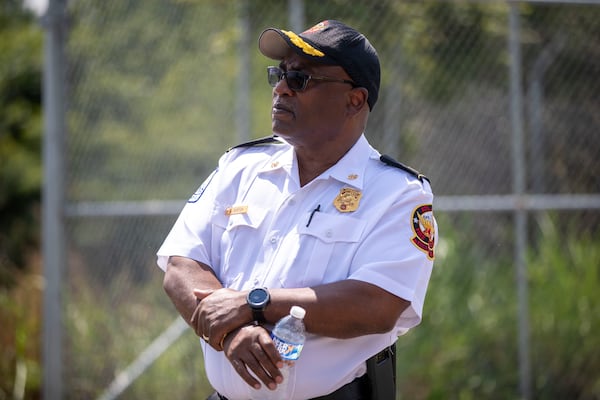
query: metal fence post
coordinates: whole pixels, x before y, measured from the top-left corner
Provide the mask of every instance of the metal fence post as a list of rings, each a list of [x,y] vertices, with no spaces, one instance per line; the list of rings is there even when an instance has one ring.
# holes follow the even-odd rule
[[[292,31],[297,32],[302,32],[305,28],[306,21],[305,20],[305,8],[303,0],[288,0],[288,17],[290,25]]]
[[[524,144],[523,113],[523,101],[520,42],[521,33],[520,28],[519,4],[514,2],[510,4],[509,23],[510,87],[510,110],[512,134],[512,170],[513,192],[517,199],[525,194],[525,180],[526,172]],[[515,223],[514,228],[514,238],[515,246],[514,259],[516,274],[518,308],[518,349],[520,388],[520,395],[522,399],[531,399],[531,378],[529,352],[529,332],[528,295],[526,261],[527,211],[525,207],[517,206],[514,212]]]
[[[65,7],[66,0],[50,0],[47,12],[42,21],[45,29],[44,50],[43,93],[44,112],[43,161],[44,172],[43,195],[42,239],[43,265],[45,283],[43,301],[43,331],[42,340],[43,362],[43,398],[50,400],[63,398],[63,386],[62,333],[63,327],[61,286],[64,267],[66,263],[65,251],[64,198],[64,142],[65,132],[64,71]]]
[[[239,34],[238,43],[238,49],[239,53],[238,62],[237,97],[236,95],[236,118],[237,140],[239,144],[246,141],[250,138],[251,125],[250,114],[251,95],[250,97],[250,56],[251,39],[250,41],[251,32],[249,12],[249,5],[247,0],[241,0],[237,5]]]

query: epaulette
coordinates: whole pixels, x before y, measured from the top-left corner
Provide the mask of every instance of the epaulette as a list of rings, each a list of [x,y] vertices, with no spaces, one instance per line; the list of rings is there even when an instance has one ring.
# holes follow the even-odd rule
[[[257,139],[240,144],[234,146],[229,148],[227,151],[228,152],[234,149],[239,148],[249,147],[268,144],[282,144],[283,142],[279,140],[276,136],[269,136],[263,138]]]
[[[379,160],[386,164],[403,170],[414,176],[422,182],[426,180],[431,183],[429,179],[424,175],[420,173],[416,170],[399,162],[395,160],[391,157],[387,155],[382,155]]]

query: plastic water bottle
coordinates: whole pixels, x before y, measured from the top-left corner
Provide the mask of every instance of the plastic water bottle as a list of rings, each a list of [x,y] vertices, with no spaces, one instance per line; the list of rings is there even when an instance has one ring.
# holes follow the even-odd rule
[[[279,384],[276,390],[272,392],[270,399],[288,400],[288,388],[293,389],[295,381],[295,362],[299,357],[305,342],[305,328],[303,319],[305,316],[306,312],[302,307],[296,306],[292,306],[289,314],[278,321],[273,330],[271,335],[277,349],[282,357],[284,364],[283,368],[280,370],[283,376],[283,382]]]

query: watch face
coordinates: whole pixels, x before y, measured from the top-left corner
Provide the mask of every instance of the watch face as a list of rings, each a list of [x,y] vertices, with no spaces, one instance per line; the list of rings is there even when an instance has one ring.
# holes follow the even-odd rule
[[[255,288],[250,291],[248,295],[248,302],[251,306],[256,307],[261,307],[265,306],[268,300],[269,295],[266,289],[260,288]]]

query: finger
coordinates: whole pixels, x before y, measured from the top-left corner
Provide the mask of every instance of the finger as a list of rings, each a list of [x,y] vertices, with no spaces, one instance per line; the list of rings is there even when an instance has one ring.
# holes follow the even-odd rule
[[[247,366],[261,382],[271,390],[275,390],[277,386],[277,377],[280,377],[280,383],[282,378],[278,368],[273,365],[263,351],[261,346],[255,342],[251,347],[250,352],[252,356],[251,358],[244,360]]]
[[[201,311],[201,299],[197,297],[196,306],[192,315],[190,319],[190,322],[196,334],[200,337],[207,342],[209,342],[210,333],[206,326],[205,318],[202,318]]]
[[[258,390],[261,386],[259,382],[250,374],[244,362],[238,359],[234,359],[229,361],[234,369],[247,384]]]
[[[207,325],[204,329],[204,331],[210,339],[207,341],[211,347],[218,351],[222,351],[221,342],[227,336],[227,332],[223,330],[221,325],[218,323],[207,323]]]
[[[203,323],[201,328],[202,330],[202,337],[208,344],[212,346],[212,345],[210,341],[210,337],[212,336],[211,327],[207,320],[203,317]]]
[[[284,363],[282,358],[268,332],[265,329],[265,334],[260,336],[258,339],[263,351],[263,353],[268,359],[270,363],[274,365],[279,369],[283,367]]]
[[[202,300],[207,297],[215,291],[211,289],[200,289],[194,288],[193,291],[194,295],[200,300]]]
[[[216,351],[223,351],[225,346],[225,342],[228,337],[230,332],[223,330],[219,324],[214,324],[209,326],[207,330],[203,331],[211,338],[208,342]]]
[[[212,331],[209,335],[209,339],[207,341],[211,347],[217,351],[221,351],[222,349],[220,341],[222,339],[220,339],[223,335],[214,334]]]
[[[273,389],[277,386],[270,383],[273,382],[278,384],[283,381],[283,377],[280,370],[283,366],[283,363],[280,358],[273,360],[271,356],[266,353],[263,348],[261,343],[256,343],[252,351],[257,361],[261,368],[265,373],[266,376],[259,375],[253,368],[253,370],[257,375],[269,388]],[[269,380],[265,381],[265,376]],[[280,363],[278,366],[278,362]]]

